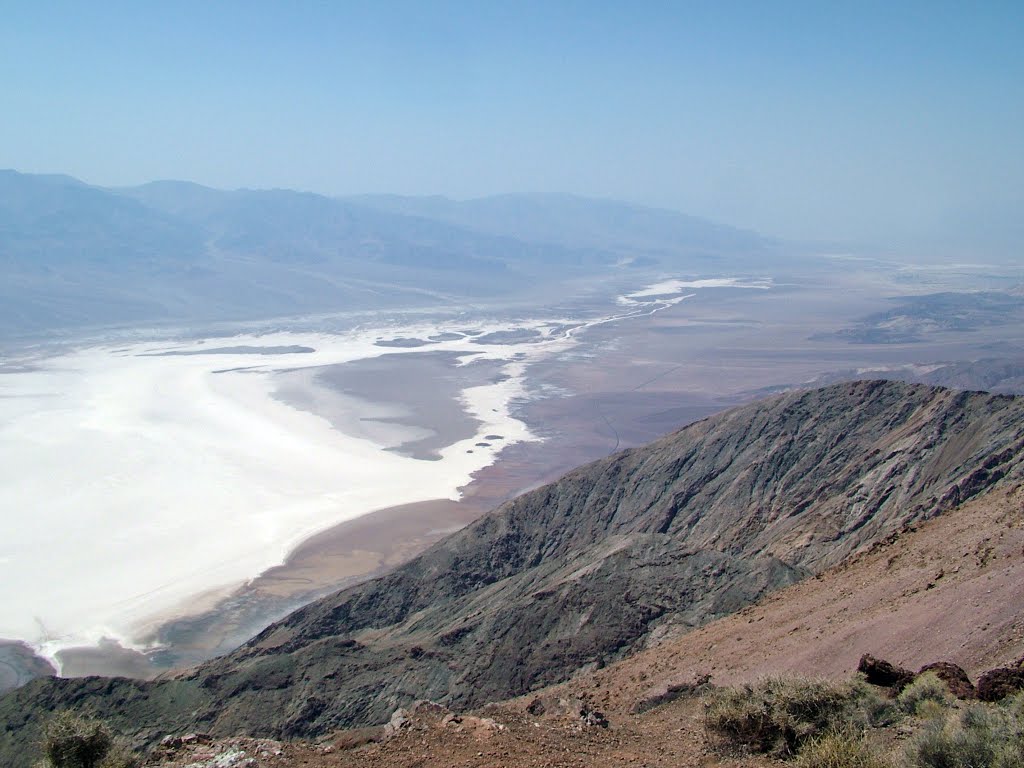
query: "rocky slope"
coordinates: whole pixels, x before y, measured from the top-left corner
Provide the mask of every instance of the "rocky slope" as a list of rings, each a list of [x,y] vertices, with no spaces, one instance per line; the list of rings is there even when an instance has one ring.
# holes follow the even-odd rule
[[[994,488],[1019,482],[1024,474],[1024,400],[887,382],[859,382],[781,396],[721,414],[642,448],[624,452],[574,471],[556,483],[516,498],[385,577],[316,602],[271,627],[236,652],[175,678],[150,683],[101,679],[36,681],[0,700],[0,754],[21,755],[38,709],[84,704],[145,739],[187,727],[225,735],[316,736],[344,726],[385,721],[396,707],[427,697],[461,709],[512,696],[599,667],[744,607],[767,593],[828,568],[905,528]]]
[[[703,708],[690,694],[695,680],[710,674],[714,685],[748,684],[767,674],[848,678],[866,650],[916,670],[940,658],[963,666],[975,682],[983,671],[1010,664],[1024,655],[1024,608],[1017,596],[1024,572],[1024,486],[1017,485],[980,496],[948,514],[915,526],[814,577],[779,591],[736,614],[565,683],[470,713],[451,714],[427,704],[392,719],[403,727],[342,731],[315,742],[272,742],[250,739],[206,740],[200,737],[179,746],[175,739],[153,756],[153,764],[165,768],[209,766],[228,755],[255,760],[255,766],[324,768],[490,766],[700,765],[709,768],[780,765],[776,760],[715,754],[702,726]],[[608,727],[591,724],[597,717],[580,717],[584,710],[599,711]],[[894,736],[906,740],[907,723]]]
[[[629,657],[622,662],[565,684],[556,694],[583,689],[594,692],[597,706],[608,712],[634,711],[664,695],[671,687],[683,685],[707,674],[719,685],[743,684],[767,675],[796,675],[841,678],[851,674],[863,654],[871,653],[915,671],[937,660],[951,661],[963,667],[975,681],[982,672],[1008,665],[1024,656],[1024,605],[1019,596],[1024,577],[1024,484],[1012,483],[973,499],[952,512],[903,531],[812,578],[775,593],[756,604],[699,629]]]

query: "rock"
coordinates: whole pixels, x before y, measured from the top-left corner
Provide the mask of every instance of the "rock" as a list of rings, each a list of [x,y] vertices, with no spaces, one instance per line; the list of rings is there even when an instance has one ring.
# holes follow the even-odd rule
[[[597,710],[588,710],[582,717],[582,724],[588,727],[596,727],[607,728],[609,727],[609,723],[605,715],[601,712]]]
[[[456,724],[461,721],[444,706],[428,700],[418,700],[407,709],[401,707],[393,712],[389,721],[383,728],[383,737],[386,741],[404,730],[411,729],[423,731],[435,727],[445,727],[451,718],[456,718]]]
[[[1002,667],[987,672],[980,676],[977,683],[977,695],[980,700],[990,702],[999,701],[1006,697],[1024,689],[1024,669],[1017,667]]]
[[[188,763],[189,768],[254,768],[257,764],[257,760],[246,755],[244,750],[234,747],[227,747],[226,751],[203,754],[192,753],[192,758],[199,757],[199,761]]]
[[[571,696],[566,697],[546,696],[537,696],[527,705],[527,712],[536,717],[545,717],[570,720],[580,726],[590,726],[607,727],[608,723],[604,714],[593,708],[586,698]]]
[[[159,743],[159,746],[164,749],[170,751],[174,751],[180,748],[183,744],[182,737],[174,735],[165,735]]]
[[[474,733],[478,736],[488,736],[491,732],[505,731],[505,726],[490,718],[467,715],[459,715],[452,713],[448,713],[440,720],[440,727],[457,731]]]
[[[711,674],[701,674],[695,676],[692,682],[667,685],[664,689],[656,691],[637,701],[632,708],[632,714],[641,714],[657,707],[671,702],[681,698],[697,695],[711,686]]]
[[[394,711],[389,721],[384,728],[384,739],[392,738],[404,729],[408,729],[411,725],[409,714],[404,708],[399,708]]]
[[[491,732],[492,731],[501,731],[506,728],[491,718],[482,718],[469,716],[464,719],[464,723],[474,730]]]
[[[914,673],[908,670],[881,659],[876,658],[869,654],[864,654],[859,661],[857,671],[865,675],[866,681],[870,684],[881,687],[892,688],[897,692],[902,691],[915,677]]]
[[[937,662],[923,666],[917,674],[933,673],[945,682],[951,694],[962,700],[977,699],[977,692],[974,685],[970,680],[966,672],[959,666],[950,662]]]

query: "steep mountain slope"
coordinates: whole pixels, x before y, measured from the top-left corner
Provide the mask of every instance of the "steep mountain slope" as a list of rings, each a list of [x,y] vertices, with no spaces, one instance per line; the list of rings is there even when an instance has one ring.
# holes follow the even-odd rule
[[[1024,475],[1024,399],[885,382],[859,382],[789,394],[720,414],[639,449],[630,450],[576,470],[555,483],[515,499],[385,577],[316,602],[272,626],[237,651],[176,678],[149,683],[100,679],[36,681],[0,700],[0,750],[17,751],[37,709],[84,703],[147,738],[188,726],[220,734],[243,732],[289,737],[321,734],[342,726],[385,721],[395,707],[423,697],[465,708],[518,694],[607,663],[739,609],[770,592],[833,565],[902,529],[1002,484],[1018,482]]]
[[[523,697],[452,717],[426,706],[410,713],[411,725],[391,738],[360,746],[372,733],[345,730],[332,735],[327,744],[227,741],[168,753],[162,767],[184,768],[203,756],[247,752],[261,765],[336,768],[383,766],[402,768],[495,765],[511,768],[534,766],[700,765],[705,767],[778,766],[778,760],[717,755],[704,732],[702,703],[687,694],[695,679],[711,673],[714,685],[737,685],[775,674],[848,678],[864,652],[871,652],[913,670],[940,659],[959,664],[976,680],[981,672],[1011,664],[1024,654],[1024,607],[1018,597],[1024,573],[1024,485],[1015,485],[978,496],[950,513],[911,527],[815,577],[773,593],[755,605],[599,670]],[[582,728],[576,702],[598,709],[608,720],[609,728]]]

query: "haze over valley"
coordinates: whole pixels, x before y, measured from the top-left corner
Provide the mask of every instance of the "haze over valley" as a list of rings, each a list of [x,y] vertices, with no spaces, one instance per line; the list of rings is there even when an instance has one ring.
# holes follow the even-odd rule
[[[5,173],[5,356],[0,369],[2,508],[32,512],[12,516],[0,567],[9,586],[0,638],[23,641],[70,675],[112,669],[139,675],[228,650],[288,610],[353,579],[364,578],[514,494],[587,460],[642,442],[733,404],[795,385],[869,375],[924,380],[955,371],[958,380],[1013,392],[1020,388],[1022,270],[1013,266],[903,263],[835,256],[667,212],[584,198],[512,196],[462,203],[431,199],[362,197],[353,202],[287,192],[224,192],[173,181],[111,191],[68,179]],[[332,545],[302,544],[311,537],[372,511],[406,509],[404,542],[365,546],[339,532]]]
[[[0,45],[0,766],[15,768],[655,768],[1018,768],[1024,761],[1024,187],[1024,7],[1007,4],[522,3],[56,3],[5,7]]]

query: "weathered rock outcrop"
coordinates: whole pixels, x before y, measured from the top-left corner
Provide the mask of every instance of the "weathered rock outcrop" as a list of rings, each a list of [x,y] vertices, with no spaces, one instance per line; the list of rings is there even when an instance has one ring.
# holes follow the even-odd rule
[[[918,676],[931,672],[945,684],[951,694],[961,700],[977,699],[977,692],[965,670],[957,664],[945,661],[926,664],[916,673],[885,660],[877,658],[870,654],[863,654],[856,670],[863,675],[866,682],[872,685],[892,689],[894,693],[898,693],[916,680]]]
[[[1024,477],[1024,400],[887,382],[859,382],[788,394],[723,413],[641,448],[626,451],[573,471],[557,482],[514,499],[388,575],[315,602],[273,625],[235,652],[175,678],[146,683],[102,679],[36,681],[0,700],[0,754],[28,738],[11,735],[41,708],[90,702],[90,707],[149,740],[174,729],[277,737],[312,736],[343,726],[386,722],[394,710],[424,697],[460,709],[523,693],[622,657],[655,641],[718,618],[1003,482]]]
[[[1014,666],[997,668],[985,673],[978,678],[977,687],[977,697],[983,701],[999,701],[1024,689],[1024,666],[1018,664]]]
[[[896,692],[900,692],[914,680],[915,676],[913,672],[885,660],[877,658],[869,654],[864,654],[860,660],[857,669],[869,684],[886,688],[891,688]]]

